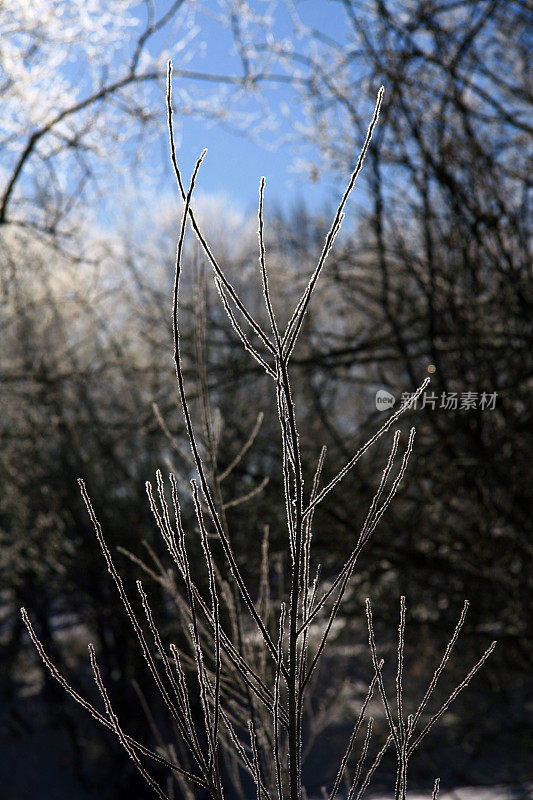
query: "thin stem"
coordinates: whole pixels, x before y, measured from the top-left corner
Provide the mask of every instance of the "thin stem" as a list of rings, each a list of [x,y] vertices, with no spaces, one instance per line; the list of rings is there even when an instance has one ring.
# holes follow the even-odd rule
[[[262,176],[260,184],[258,215],[258,231],[260,251],[260,264],[262,281],[264,297],[278,354],[281,354],[281,344],[279,332],[275,318],[269,290],[268,279],[266,268],[265,257],[264,230],[264,219],[263,208],[264,200],[265,178]]]
[[[403,676],[406,610],[405,597],[401,595],[400,602],[400,621],[398,631],[398,664],[396,680],[398,724],[400,747],[398,767],[398,776],[396,794],[397,800],[405,800],[406,794],[407,766],[407,733],[404,721],[403,698]]]
[[[457,641],[461,630],[464,624],[469,606],[469,601],[465,600],[460,617],[453,634],[447,646],[444,654],[438,667],[435,672],[426,692],[415,713],[412,718],[408,733],[408,740],[410,739],[419,720],[435,688],[440,676],[444,669],[449,659],[454,646]]]
[[[295,345],[305,314],[318,279],[342,222],[344,208],[358,176],[362,168],[362,165],[372,137],[373,131],[377,123],[384,93],[383,85],[379,90],[374,111],[358,161],[338,207],[330,229],[326,237],[323,249],[317,265],[302,297],[296,307],[292,317],[287,326],[282,343],[284,356],[288,360]]]
[[[221,655],[220,632],[219,604],[216,586],[212,555],[210,550],[207,533],[204,522],[196,483],[192,480],[193,496],[197,518],[200,527],[202,546],[204,553],[208,572],[210,593],[214,623],[215,669],[214,706],[212,729],[210,733],[212,741],[212,749],[210,765],[215,771],[216,783],[222,795],[222,791],[217,754],[220,707]]]
[[[398,753],[400,752],[400,746],[398,734],[393,720],[389,703],[386,694],[382,676],[380,664],[378,663],[377,658],[370,600],[367,597],[366,604],[366,609],[370,647],[372,659],[378,682],[379,689],[388,722],[393,739]]]
[[[321,491],[312,502],[311,501],[304,511],[304,518],[308,515],[316,505],[318,505],[324,498],[345,476],[368,450],[396,421],[407,409],[411,407],[430,382],[430,378],[427,377],[412,396],[409,401],[400,407],[384,424],[355,454],[339,472]]]
[[[283,639],[286,613],[284,604],[282,604],[281,609],[279,625],[279,632],[277,652],[277,661],[275,674],[273,716],[274,734],[274,755],[278,796],[278,800],[283,800],[283,787],[281,766],[280,743],[279,718],[280,692],[280,686],[281,668],[283,657]]]
[[[294,495],[288,508],[294,507],[294,536],[293,540],[294,552],[291,575],[289,635],[288,674],[287,682],[289,723],[288,737],[289,741],[289,766],[290,800],[300,800],[301,792],[301,745],[302,695],[299,690],[298,627],[298,620],[303,562],[302,557],[304,539],[303,532],[303,493],[304,483],[296,422],[287,366],[284,360],[279,359],[279,376],[286,410],[287,426],[286,434],[290,443],[294,461],[293,467],[294,475]],[[285,431],[283,424],[281,429]]]
[[[203,249],[217,276],[239,310],[250,326],[259,337],[270,352],[275,353],[275,348],[259,325],[251,316],[242,303],[237,293],[222,271],[201,232],[190,204],[187,204],[187,213],[190,218],[193,229]],[[185,202],[187,196],[177,161],[173,128],[172,87],[172,63],[169,59],[167,66],[167,93],[166,97],[167,107],[167,119],[170,142],[171,159],[175,175],[182,198]]]
[[[377,491],[373,499],[366,519],[359,537],[355,552],[358,554],[364,546],[375,527],[379,518],[375,510],[392,469],[399,442],[400,432],[396,431],[394,438],[392,448]],[[357,556],[349,558],[350,568],[340,571],[343,576],[339,592],[330,614],[329,619],[323,634],[322,639],[301,688],[306,686],[310,679],[324,649],[334,621],[340,609],[346,588],[356,563]]]
[[[354,795],[359,781],[363,765],[367,754],[373,727],[373,719],[371,716],[368,722],[367,731],[361,754],[356,769],[352,784],[346,800],[353,800]]]
[[[130,744],[124,734],[121,728],[117,717],[112,707],[104,684],[102,680],[97,662],[93,644],[91,642],[88,646],[90,655],[90,659],[96,683],[104,701],[107,713],[113,728],[121,744],[134,762],[138,770],[145,780],[162,800],[169,800],[168,796],[164,793],[156,782],[152,778],[142,765],[134,749]]]
[[[377,679],[376,673],[371,682],[357,721],[352,732],[349,742],[341,762],[333,788],[329,796],[329,800],[334,800],[337,793],[345,770],[349,759],[354,747],[356,738],[364,720],[365,712],[372,697]],[[371,728],[371,717],[368,725]],[[383,664],[383,661],[380,661],[380,668]]]
[[[378,753],[374,761],[368,771],[364,781],[357,795],[356,800],[361,800],[365,793],[375,772],[379,766],[386,751],[393,740],[393,735],[391,733]]]
[[[250,353],[270,377],[275,378],[275,373],[264,359],[252,345],[240,326],[230,306],[225,294],[224,288],[221,281],[215,277],[215,284],[224,308],[229,319],[234,329],[242,343],[246,351]]]
[[[254,779],[256,786],[257,796],[257,800],[262,800],[263,793],[262,790],[262,784],[260,770],[260,766],[257,748],[257,741],[253,723],[251,719],[249,722],[249,731],[251,743],[254,772]]]
[[[342,582],[340,596],[344,589],[360,554],[376,528],[385,511],[392,501],[404,476],[412,450],[415,432],[414,427],[410,433],[409,439],[400,469],[396,478],[393,483],[388,495],[378,510],[374,510],[374,500],[355,548],[339,574],[332,584],[309,614],[300,631],[311,623],[338,585]],[[396,437],[392,449],[377,492],[375,498],[379,499],[391,469],[396,450],[395,449]]]
[[[489,647],[484,653],[465,678],[455,689],[451,694],[448,699],[435,714],[408,749],[407,756],[409,758],[413,752],[438,720],[442,716],[464,688],[469,684],[472,678],[484,664],[496,646],[497,642],[493,641]]]

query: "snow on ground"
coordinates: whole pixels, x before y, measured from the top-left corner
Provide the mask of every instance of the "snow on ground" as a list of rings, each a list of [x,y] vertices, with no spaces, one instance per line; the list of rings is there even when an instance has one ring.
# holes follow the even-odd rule
[[[439,800],[533,800],[533,782],[528,784],[485,787],[469,787],[457,788],[451,791],[442,791],[439,795]],[[432,794],[408,793],[408,800],[430,800]],[[368,795],[368,800],[391,800],[392,795],[377,795],[370,792]],[[309,800],[322,800],[318,797],[314,797]]]

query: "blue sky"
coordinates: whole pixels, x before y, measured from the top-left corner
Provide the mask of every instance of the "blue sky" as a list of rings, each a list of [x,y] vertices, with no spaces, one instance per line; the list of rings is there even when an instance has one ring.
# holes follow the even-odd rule
[[[256,208],[260,176],[265,175],[267,182],[267,204],[288,210],[303,200],[310,209],[319,210],[330,204],[340,190],[331,176],[324,176],[311,184],[304,174],[295,169],[295,159],[303,156],[319,162],[319,153],[289,144],[270,145],[289,133],[289,125],[281,120],[279,128],[271,134],[263,133],[261,144],[248,136],[237,133],[218,123],[177,114],[175,119],[179,126],[178,145],[178,156],[186,174],[190,172],[198,155],[204,147],[208,147],[208,154],[203,166],[199,186],[203,193],[226,194],[236,206],[246,213]],[[230,32],[216,21],[203,14],[196,19],[199,29],[195,42],[202,43],[201,53],[186,65],[186,69],[219,74],[241,74],[240,60],[235,50]],[[341,41],[343,37],[343,16],[339,3],[304,0],[297,4],[299,14],[305,23]],[[274,110],[285,102],[291,113],[299,114],[300,110],[290,89],[277,86],[267,89],[267,96]],[[281,3],[275,17],[276,38],[291,35],[291,20],[285,6]],[[161,139],[156,158],[167,163],[163,173],[169,175],[168,157],[165,152],[166,142]],[[252,4],[258,12],[270,4],[257,0]],[[217,11],[218,5],[215,0],[206,3],[208,10]],[[181,80],[178,76],[173,83],[177,94]],[[174,58],[174,68],[179,69],[180,60],[178,56]],[[165,9],[166,0],[157,4],[159,9]],[[199,91],[206,91],[206,84],[199,83]],[[154,46],[159,47],[163,42],[155,39]],[[167,40],[163,43],[171,49],[172,43]],[[191,82],[185,81],[188,88]]]

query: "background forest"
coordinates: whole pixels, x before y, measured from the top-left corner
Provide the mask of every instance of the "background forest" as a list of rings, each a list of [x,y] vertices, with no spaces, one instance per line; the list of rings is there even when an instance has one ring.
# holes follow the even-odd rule
[[[426,685],[466,597],[472,603],[448,685],[496,638],[500,644],[445,724],[423,747],[411,783],[427,791],[437,764],[448,786],[518,784],[533,780],[531,724],[531,482],[533,361],[531,227],[531,16],[523,0],[302,0],[298,2],[71,0],[28,0],[0,5],[0,732],[0,780],[8,798],[138,798],[153,796],[112,737],[92,723],[49,677],[30,642],[18,610],[25,605],[47,650],[77,686],[96,696],[85,644],[92,638],[123,726],[148,739],[153,736],[154,693],[97,545],[75,478],[83,477],[126,585],[143,573],[161,621],[171,630],[176,618],[161,577],[169,568],[144,491],[159,467],[186,484],[194,473],[178,403],[173,369],[170,305],[180,208],[170,172],[165,115],[166,59],[173,58],[178,159],[187,176],[204,145],[210,148],[194,206],[211,246],[253,312],[260,314],[256,202],[260,176],[266,174],[265,229],[272,297],[285,322],[316,262],[335,207],[359,153],[380,84],[386,88],[379,123],[335,250],[331,253],[292,360],[304,468],[311,476],[322,445],[327,444],[326,481],[385,420],[375,394],[385,389],[398,404],[431,373],[426,397],[402,417],[402,427],[417,426],[417,443],[406,479],[351,581],[347,607],[330,650],[326,681],[317,680],[309,721],[308,783],[312,786],[319,734],[321,760],[336,754],[345,712],[369,677],[363,600],[371,594],[377,635],[395,653],[399,595],[406,594],[409,610],[407,650],[411,679]],[[275,591],[280,591],[288,571],[278,427],[263,373],[242,349],[210,284],[209,267],[191,238],[185,252],[182,347],[188,390],[232,533],[232,545],[247,576],[259,575],[264,529],[268,526]],[[314,543],[325,574],[349,553],[386,455],[385,446],[369,453],[316,513]]]

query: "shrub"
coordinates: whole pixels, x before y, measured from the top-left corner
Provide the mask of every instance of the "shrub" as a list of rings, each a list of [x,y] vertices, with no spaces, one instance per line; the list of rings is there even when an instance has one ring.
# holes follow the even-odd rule
[[[167,101],[172,164],[184,204],[177,249],[172,318],[177,385],[196,474],[189,486],[205,563],[206,579],[198,580],[190,562],[190,545],[181,518],[182,493],[173,474],[169,475],[171,504],[160,471],[155,491],[149,482],[146,490],[154,518],[182,584],[182,591],[173,594],[187,643],[165,645],[141,580],[137,586],[149,633],[143,627],[127,595],[83,480],[78,482],[105,559],[161,699],[180,741],[151,749],[123,731],[100,671],[94,645],[89,643],[90,663],[106,710],[102,714],[67,682],[46,653],[24,609],[21,614],[42,660],[55,680],[101,724],[114,732],[146,781],[161,799],[173,796],[172,779],[176,780],[184,797],[191,798],[199,788],[217,800],[227,796],[227,782],[232,783],[234,792],[243,797],[252,785],[258,800],[277,797],[299,800],[306,794],[302,781],[302,752],[307,693],[340,614],[346,589],[360,556],[402,483],[413,447],[415,432],[412,428],[399,465],[395,465],[400,445],[400,430],[394,433],[390,453],[364,522],[348,559],[332,579],[321,581],[320,568],[312,575],[313,515],[320,503],[425,390],[428,377],[409,401],[388,417],[385,423],[322,488],[319,484],[326,454],[322,449],[310,491],[306,493],[289,365],[312,295],[342,223],[344,209],[359,173],[377,123],[383,95],[381,88],[361,153],[336,212],[317,264],[283,332],[278,327],[267,276],[263,218],[264,178],[261,182],[259,200],[259,262],[269,333],[247,309],[204,238],[191,205],[197,175],[206,151],[198,158],[188,189],[184,184],[177,162],[172,127],[171,67],[169,63]],[[241,342],[273,382],[281,436],[281,459],[290,569],[288,593],[283,598],[272,591],[267,532],[263,537],[261,577],[255,590],[249,590],[233,551],[227,521],[209,470],[209,453],[201,446],[191,415],[180,354],[179,301],[185,232],[190,223],[212,271],[222,305]],[[427,716],[427,707],[465,621],[467,602],[442,658],[418,706],[407,716],[403,687],[406,601],[401,597],[394,704],[389,698],[375,639],[370,599],[365,602],[372,677],[328,796],[332,800],[346,783],[349,800],[362,797],[389,746],[395,750],[397,763],[395,798],[406,798],[408,763],[414,751],[487,659],[495,645],[494,641],[436,712]],[[389,731],[367,766],[374,721],[368,714],[374,692],[379,696]],[[145,764],[149,760],[171,772],[166,791]],[[212,542],[221,551],[230,574],[226,580],[218,556],[214,556]],[[366,731],[357,760],[353,757],[356,741],[366,723]],[[440,789],[437,779],[432,795],[435,800]],[[320,630],[316,643],[311,633]]]

